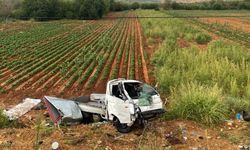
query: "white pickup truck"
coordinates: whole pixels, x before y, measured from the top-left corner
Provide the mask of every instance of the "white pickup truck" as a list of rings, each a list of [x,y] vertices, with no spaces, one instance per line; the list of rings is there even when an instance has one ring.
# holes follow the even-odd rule
[[[112,121],[115,126],[119,132],[126,133],[131,131],[131,126],[138,122],[143,125],[144,120],[154,117],[165,112],[164,107],[162,101],[158,92],[154,88],[147,84],[134,80],[116,79],[108,82],[106,89],[106,94],[92,94],[89,96],[84,96],[71,100],[67,100],[59,98],[53,97],[45,96],[43,100],[48,110],[50,116],[53,121],[57,124],[61,123],[78,122],[88,122],[93,120],[93,115],[97,115],[103,119],[108,121]]]

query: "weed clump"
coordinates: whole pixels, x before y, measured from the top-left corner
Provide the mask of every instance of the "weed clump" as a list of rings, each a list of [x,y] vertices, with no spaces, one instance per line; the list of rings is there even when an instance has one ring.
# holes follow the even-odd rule
[[[212,39],[211,36],[205,33],[197,33],[195,37],[195,41],[199,44],[205,44],[209,43]]]
[[[5,128],[9,126],[10,124],[8,117],[5,115],[4,116],[3,110],[0,110],[0,128]]]
[[[202,86],[197,84],[191,83],[192,84],[183,85],[182,84],[180,88],[174,89],[171,93],[171,99],[175,99],[174,100],[170,102],[169,112],[168,112],[167,116],[164,117],[169,118],[179,118],[193,120],[197,122],[202,123],[206,125],[212,125],[217,124],[223,121],[227,118],[228,111],[227,107],[224,103],[222,97],[222,93],[220,89],[216,86],[212,87],[214,88]]]

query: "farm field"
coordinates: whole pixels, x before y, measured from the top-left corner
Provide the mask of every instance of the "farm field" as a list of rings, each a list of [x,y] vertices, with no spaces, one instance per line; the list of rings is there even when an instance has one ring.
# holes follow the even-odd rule
[[[249,48],[250,47],[249,42],[250,44],[250,24],[249,20],[250,18],[249,11],[243,10],[233,10],[213,11],[215,10],[208,11],[192,10],[190,11],[184,10],[182,11],[169,11],[168,14],[173,16],[186,17],[195,17],[194,18],[193,18],[189,18],[188,20],[208,31],[215,33],[219,35],[240,43],[244,45]],[[196,17],[198,17],[200,18],[195,18]]]
[[[176,149],[206,149],[210,150],[217,149],[236,150],[239,145],[246,144],[250,145],[250,126],[249,122],[235,120],[235,114],[243,108],[248,109],[250,94],[250,72],[249,31],[237,28],[236,22],[247,26],[249,20],[245,18],[226,17],[224,22],[207,22],[201,19],[191,18],[168,18],[173,16],[215,15],[219,12],[223,15],[247,15],[249,11],[169,11],[137,10],[109,14],[104,19],[88,21],[74,20],[66,20],[42,22],[24,21],[6,24],[0,24],[0,107],[10,107],[22,101],[26,97],[40,98],[45,95],[53,95],[68,98],[84,95],[94,92],[104,92],[107,80],[121,77],[131,79],[141,80],[156,86],[163,99],[168,99],[166,104],[167,112],[162,117],[150,121],[145,128],[134,127],[133,131],[127,134],[118,133],[111,123],[84,124],[73,126],[63,126],[59,128],[52,126],[46,126],[47,121],[42,110],[33,110],[21,118],[21,124],[14,128],[0,129],[0,149],[33,149],[37,134],[40,134],[40,149],[50,149],[52,141],[60,142],[60,148],[69,150],[82,149],[110,150],[123,149],[151,150]],[[167,18],[115,18],[123,16],[128,17],[142,16],[163,17]]]
[[[28,28],[21,22],[18,27],[18,21],[14,26],[7,29],[3,27],[4,31],[0,33],[0,51],[1,55],[0,72],[0,92],[10,98],[17,96],[20,100],[22,96],[27,96],[38,97],[43,95],[72,96],[87,94],[89,90],[100,92],[104,92],[107,80],[118,78],[124,78],[135,79],[149,82],[147,67],[147,63],[145,59],[147,55],[144,51],[142,43],[142,37],[139,23],[137,19],[106,19],[108,20],[86,21],[57,21],[41,23],[27,23]],[[107,17],[122,16],[134,16],[134,13],[126,12],[124,13],[117,13],[111,14]]]

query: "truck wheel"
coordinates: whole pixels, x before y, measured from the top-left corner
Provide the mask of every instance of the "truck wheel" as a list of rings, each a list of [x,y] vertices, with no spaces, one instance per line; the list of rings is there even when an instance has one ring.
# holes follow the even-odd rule
[[[130,127],[126,124],[124,124],[120,123],[119,119],[116,118],[114,122],[114,125],[119,132],[122,133],[129,133],[131,131],[131,127]]]
[[[82,112],[83,118],[83,123],[86,124],[93,123],[94,122],[93,115],[93,114],[85,112]]]
[[[244,120],[250,122],[250,113],[249,113],[245,111],[243,111],[242,116]]]

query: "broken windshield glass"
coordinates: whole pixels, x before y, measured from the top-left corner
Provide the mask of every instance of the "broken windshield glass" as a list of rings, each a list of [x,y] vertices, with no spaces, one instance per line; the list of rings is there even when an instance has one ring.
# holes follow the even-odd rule
[[[152,96],[157,95],[157,93],[154,88],[153,89],[150,85],[143,83],[135,82],[133,83],[124,83],[125,89],[129,95],[132,99],[139,99],[139,105],[142,106],[148,106],[152,104]]]

